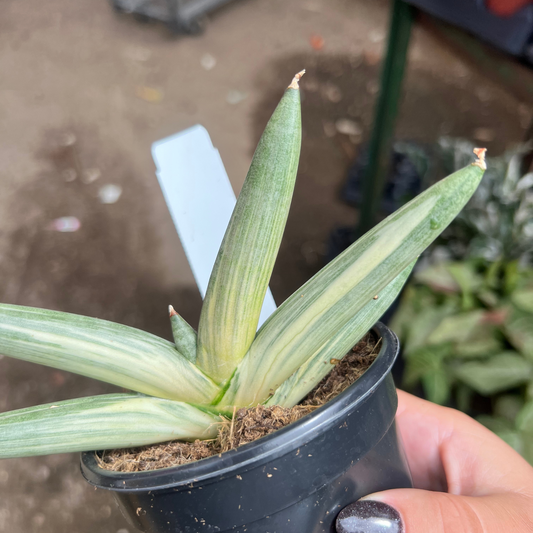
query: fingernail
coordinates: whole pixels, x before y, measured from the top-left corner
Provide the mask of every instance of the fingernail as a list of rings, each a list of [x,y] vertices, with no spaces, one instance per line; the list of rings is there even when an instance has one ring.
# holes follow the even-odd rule
[[[337,533],[403,533],[404,530],[400,515],[394,508],[382,502],[370,500],[360,500],[344,508],[339,514],[336,521],[336,529]]]

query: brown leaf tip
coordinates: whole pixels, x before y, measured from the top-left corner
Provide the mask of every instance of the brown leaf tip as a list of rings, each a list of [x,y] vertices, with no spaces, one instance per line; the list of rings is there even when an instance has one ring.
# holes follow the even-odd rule
[[[299,81],[305,73],[306,72],[305,69],[295,75],[291,83],[288,87],[289,88],[297,90],[299,89]]]
[[[485,155],[487,150],[486,148],[474,148],[473,151],[475,155],[476,155],[478,159],[474,162],[472,164],[479,167],[483,170],[486,170],[487,168],[485,159]]]
[[[179,314],[175,311],[175,310],[172,305],[169,305],[168,309],[170,318],[171,317],[177,315]]]

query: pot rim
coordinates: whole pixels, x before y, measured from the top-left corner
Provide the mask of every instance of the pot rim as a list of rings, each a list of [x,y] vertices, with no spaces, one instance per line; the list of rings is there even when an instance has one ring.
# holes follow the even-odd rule
[[[399,351],[399,342],[397,336],[386,326],[378,321],[371,330],[382,340],[382,345],[376,359],[360,378],[329,402],[295,422],[264,437],[227,452],[187,464],[142,472],[116,472],[103,469],[98,466],[94,451],[81,453],[81,471],[86,480],[91,484],[101,488],[130,492],[173,488],[177,490],[189,488],[199,481],[215,482],[220,478],[260,466],[265,463],[298,448],[315,437],[320,430],[324,430],[333,425],[349,411],[356,409],[376,390],[389,373]],[[392,422],[392,418],[383,429],[384,434]]]

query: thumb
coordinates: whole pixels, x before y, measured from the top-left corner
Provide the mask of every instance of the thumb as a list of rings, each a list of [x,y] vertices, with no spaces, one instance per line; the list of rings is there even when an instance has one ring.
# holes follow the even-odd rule
[[[412,489],[396,489],[373,494],[364,498],[342,510],[337,519],[337,533],[500,533],[504,532],[529,533],[533,532],[533,511],[530,498],[523,494],[511,492],[474,497]]]

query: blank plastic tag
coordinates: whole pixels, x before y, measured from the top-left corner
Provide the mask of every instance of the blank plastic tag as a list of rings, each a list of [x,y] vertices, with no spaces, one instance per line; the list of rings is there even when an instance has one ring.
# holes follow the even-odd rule
[[[174,222],[201,295],[205,297],[210,275],[226,229],[236,202],[234,193],[218,151],[213,145],[206,129],[199,124],[179,133],[153,143],[152,153],[157,169],[156,173],[168,207]],[[269,288],[263,304],[258,327],[268,318],[277,307]]]

